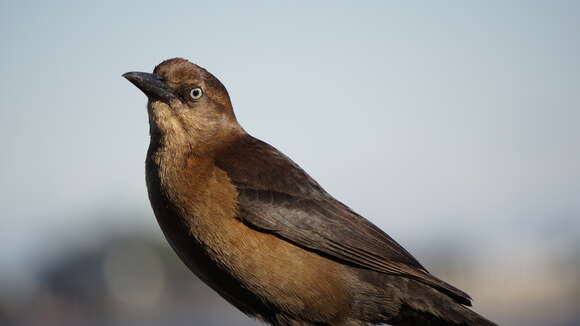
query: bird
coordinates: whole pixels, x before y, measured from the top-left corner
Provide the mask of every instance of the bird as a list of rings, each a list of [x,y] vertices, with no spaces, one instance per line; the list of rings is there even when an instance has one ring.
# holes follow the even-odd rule
[[[167,241],[186,266],[206,284],[243,313],[274,326],[357,326],[381,324],[402,325],[447,325],[486,326],[497,325],[468,308],[472,299],[468,294],[434,276],[405,249],[378,227],[333,197],[291,159],[272,146],[248,134],[238,123],[227,89],[217,78],[205,69],[183,58],[174,58],[160,62],[152,72],[129,72],[122,75],[146,95],[150,134],[150,142],[145,161],[145,173],[149,199],[157,221]]]

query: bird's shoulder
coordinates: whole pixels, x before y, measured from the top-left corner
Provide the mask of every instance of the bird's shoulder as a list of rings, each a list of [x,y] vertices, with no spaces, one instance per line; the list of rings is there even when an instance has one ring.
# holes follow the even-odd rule
[[[237,139],[215,157],[216,166],[227,172],[233,183],[240,188],[277,192],[301,198],[322,196],[326,194],[321,186],[293,161],[283,153],[267,143],[246,134]]]

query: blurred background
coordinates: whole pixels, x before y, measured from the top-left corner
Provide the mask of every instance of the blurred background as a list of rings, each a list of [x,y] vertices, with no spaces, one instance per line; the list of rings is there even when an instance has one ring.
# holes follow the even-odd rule
[[[258,325],[256,321],[242,315],[202,284],[181,264],[166,243],[150,209],[144,181],[144,159],[149,140],[145,96],[120,75],[128,71],[149,71],[164,59],[180,56],[206,67],[228,87],[239,121],[247,131],[281,149],[318,180],[329,192],[388,232],[435,274],[473,295],[475,309],[501,325],[580,325],[580,1],[441,1],[300,2],[136,1],[62,2],[1,0],[0,5],[0,209],[0,325]]]

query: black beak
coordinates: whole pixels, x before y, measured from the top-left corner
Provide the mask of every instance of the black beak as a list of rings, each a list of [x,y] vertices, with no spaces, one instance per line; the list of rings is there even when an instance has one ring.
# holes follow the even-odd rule
[[[122,75],[124,77],[132,83],[138,88],[146,94],[150,99],[159,100],[163,101],[168,103],[171,99],[175,99],[176,97],[171,90],[159,76],[155,74],[150,73],[138,72],[128,72]]]

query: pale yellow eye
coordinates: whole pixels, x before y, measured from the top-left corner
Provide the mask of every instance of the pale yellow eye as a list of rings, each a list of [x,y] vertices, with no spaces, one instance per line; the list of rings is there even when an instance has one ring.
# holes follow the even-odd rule
[[[203,94],[203,92],[201,88],[194,88],[190,91],[190,95],[192,99],[197,100],[201,98]]]

